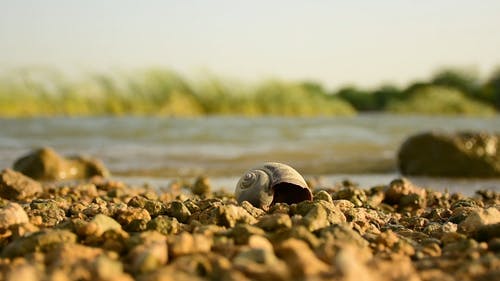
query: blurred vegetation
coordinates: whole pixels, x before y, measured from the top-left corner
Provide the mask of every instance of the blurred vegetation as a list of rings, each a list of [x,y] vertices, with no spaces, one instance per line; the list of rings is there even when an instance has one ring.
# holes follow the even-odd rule
[[[373,112],[384,111],[407,114],[449,114],[490,115],[500,110],[500,69],[492,73],[487,79],[481,80],[473,73],[462,70],[446,69],[438,72],[427,81],[414,82],[405,88],[399,88],[392,85],[386,85],[373,89],[361,89],[353,86],[341,88],[333,92],[326,90],[321,84],[309,81],[300,83],[275,80],[267,80],[253,86],[207,75],[200,81],[189,80],[175,72],[163,69],[153,69],[128,73],[90,74],[75,80],[49,69],[25,69],[0,73],[0,117],[44,116],[139,115],[179,116],[224,115],[258,116],[263,115],[288,116],[318,116],[351,115],[357,112]]]
[[[387,107],[389,111],[398,113],[409,114],[416,114],[414,113],[433,115],[456,115],[460,114],[467,115],[491,115],[495,114],[495,109],[492,107],[466,96],[460,91],[453,88],[441,86],[425,86],[417,89],[411,93],[408,99],[404,100],[391,102]]]

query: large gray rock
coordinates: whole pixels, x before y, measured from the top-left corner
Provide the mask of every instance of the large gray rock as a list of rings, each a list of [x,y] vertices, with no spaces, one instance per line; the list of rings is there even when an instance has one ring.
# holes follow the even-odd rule
[[[398,167],[402,174],[407,175],[417,175],[451,177],[500,177],[500,134],[496,134],[465,132],[451,133],[425,132],[409,137],[402,145],[398,154]]]
[[[63,157],[51,148],[47,147],[42,147],[44,148],[37,149],[18,159],[14,164],[13,169],[22,173],[34,179],[41,180],[53,180],[80,179],[89,178],[93,176],[101,176],[105,177],[109,176],[109,172],[103,164],[99,160],[83,156],[73,156]]]

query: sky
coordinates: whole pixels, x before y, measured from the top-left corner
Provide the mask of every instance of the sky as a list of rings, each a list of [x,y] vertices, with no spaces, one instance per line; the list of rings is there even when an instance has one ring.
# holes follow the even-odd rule
[[[130,70],[154,67],[167,67],[190,77],[207,73],[243,81],[257,81],[268,78],[317,81],[331,87],[350,84],[365,86],[377,86],[385,83],[404,84],[417,79],[426,79],[442,67],[455,67],[471,69],[484,76],[500,65],[500,1],[434,0],[322,1],[318,0],[300,1],[179,0],[147,1],[115,0],[0,0],[0,69],[46,66],[71,71],[87,71]]]

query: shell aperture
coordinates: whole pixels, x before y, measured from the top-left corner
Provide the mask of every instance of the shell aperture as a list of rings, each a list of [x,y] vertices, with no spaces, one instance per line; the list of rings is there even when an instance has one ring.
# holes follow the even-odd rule
[[[306,200],[312,200],[312,194],[303,177],[295,170],[291,167],[281,163],[269,162],[249,170],[243,175],[236,186],[235,195],[238,202],[248,201],[256,207],[266,209],[273,204],[281,202],[291,204],[300,202]]]

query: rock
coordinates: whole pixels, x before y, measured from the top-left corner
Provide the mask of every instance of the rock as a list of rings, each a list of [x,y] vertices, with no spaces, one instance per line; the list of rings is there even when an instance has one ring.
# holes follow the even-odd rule
[[[355,231],[346,224],[336,224],[322,229],[318,231],[320,237],[327,241],[331,241],[341,246],[348,244],[354,245],[360,248],[367,247],[368,243],[359,233]]]
[[[452,232],[456,232],[457,230],[457,225],[451,222],[447,222],[443,224],[435,222],[430,222],[423,230],[423,232],[432,236],[433,237],[440,239],[445,233]]]
[[[344,213],[350,209],[354,208],[355,206],[353,203],[348,200],[342,199],[338,199],[340,200],[333,200],[332,203],[334,206],[338,208]]]
[[[79,232],[87,236],[91,235],[96,236],[100,236],[105,232],[109,230],[121,230],[122,228],[120,224],[117,221],[110,217],[102,214],[98,214],[89,222],[84,226],[82,228]]]
[[[367,266],[362,254],[360,254],[358,249],[351,246],[347,246],[340,249],[334,260],[335,267],[339,270],[343,280],[351,281],[364,280],[377,280],[373,276],[373,274],[368,266]]]
[[[480,228],[487,225],[500,223],[500,211],[493,207],[485,209],[477,209],[469,214],[458,226],[460,231],[469,234],[477,232]]]
[[[425,190],[419,188],[412,184],[409,180],[403,178],[401,179],[397,179],[390,182],[385,191],[385,198],[383,202],[392,205],[396,204],[400,204],[400,201],[403,197],[414,194],[422,196],[426,195],[425,194]],[[412,203],[412,199],[416,199],[411,197],[404,199],[408,202],[403,202],[403,204],[408,204]]]
[[[128,206],[146,209],[152,218],[163,214],[166,212],[166,208],[165,204],[161,202],[161,201],[148,199],[142,196],[134,196],[127,204]]]
[[[210,251],[212,244],[212,240],[204,235],[196,234],[192,234],[185,232],[180,233],[180,234],[168,237],[168,247],[169,255],[173,258],[185,255],[196,253],[206,253]]]
[[[364,205],[367,201],[367,197],[365,191],[355,186],[353,186],[349,185],[344,187],[336,192],[332,194],[332,199],[335,200],[347,200],[353,203],[354,205],[359,207]]]
[[[232,229],[230,234],[232,238],[233,237],[235,243],[239,245],[244,244],[248,244],[250,237],[252,237],[258,235],[265,235],[265,231],[258,227],[249,225],[247,224],[238,224],[233,228]]]
[[[231,205],[220,206],[216,205],[208,208],[204,210],[200,213],[199,220],[202,224],[214,224],[227,227],[234,227],[238,222],[243,223],[252,224],[257,220],[249,214],[245,209],[239,206]]]
[[[409,137],[402,145],[398,153],[398,167],[402,174],[407,175],[418,175],[448,177],[500,177],[500,149],[499,134],[494,134],[471,132],[459,132],[450,134],[434,132],[425,132]]]
[[[478,241],[488,241],[496,238],[500,238],[500,223],[496,223],[492,224],[487,224],[482,226],[477,229],[475,237]]]
[[[148,232],[143,232],[138,235],[138,240],[141,240],[136,246],[132,248],[128,255],[128,259],[131,265],[131,271],[137,273],[144,273],[153,271],[167,263],[168,259],[168,255],[166,237],[157,232],[150,231]]]
[[[250,203],[248,201],[244,201],[241,203],[241,207],[243,208],[251,215],[255,218],[263,216],[263,215],[267,213],[263,210],[259,208],[255,207]]]
[[[76,234],[66,230],[47,230],[45,231],[41,231],[28,236],[17,239],[13,242],[4,247],[1,253],[2,257],[11,257],[23,256],[28,253],[34,252],[35,250],[47,251],[55,247],[60,244],[71,243],[75,243],[77,238]]]
[[[289,216],[284,214],[280,214],[278,213],[276,214],[266,215],[260,218],[256,225],[257,226],[262,229],[266,231],[272,231],[270,232],[283,228],[291,228],[292,224],[292,222]]]
[[[11,268],[8,271],[4,272],[5,279],[3,280],[10,280],[15,281],[13,280],[34,281],[43,280],[40,275],[40,272],[37,272],[36,267],[33,265],[28,264],[25,264],[21,265],[15,265]]]
[[[406,195],[402,196],[399,202],[398,207],[399,205],[399,210],[412,210],[424,208],[426,205],[426,199],[425,197],[420,195],[420,194],[413,193]]]
[[[322,200],[316,201],[304,201],[297,204],[295,209],[292,210],[292,214],[298,214],[304,217],[303,221],[308,227],[310,226],[315,229],[321,228],[330,224],[342,223],[346,222],[346,218],[342,211],[332,203]]]
[[[205,176],[201,176],[196,179],[194,184],[193,185],[191,191],[192,189],[193,194],[201,196],[205,196],[211,193],[211,186],[209,178]]]
[[[111,257],[99,248],[89,247],[77,244],[60,244],[46,255],[47,271],[52,272],[52,276],[56,275],[63,280],[112,280],[129,281],[133,279],[124,272],[122,263],[117,260],[117,256]]]
[[[28,223],[29,219],[27,214],[21,206],[17,203],[9,202],[4,206],[0,207],[0,232],[2,232],[10,227],[10,226],[20,224]]]
[[[180,227],[180,223],[178,222],[176,218],[172,218],[167,216],[159,216],[148,222],[147,227],[148,230],[155,230],[159,232],[164,235],[175,234],[179,231]]]
[[[312,232],[318,229],[320,229],[326,227],[330,225],[325,208],[320,205],[317,205],[310,209],[307,213],[302,219],[301,222],[308,230]]]
[[[495,252],[499,253],[500,251],[500,237],[498,238],[492,238],[488,243],[488,249]]]
[[[176,218],[179,222],[184,223],[188,223],[189,220],[191,216],[191,213],[187,207],[180,201],[173,201],[168,203],[166,209],[166,213],[168,216]]]
[[[78,179],[90,178],[91,177],[96,176],[109,177],[109,172],[99,160],[83,156],[78,156],[62,157],[50,147],[44,147],[35,150],[15,161],[13,169],[37,180],[55,180]]]
[[[175,261],[175,264],[160,268],[160,269],[150,273],[141,275],[138,280],[143,281],[204,281],[208,279],[199,276],[194,272],[185,272],[190,269],[185,268],[193,264],[195,265],[191,267],[199,268],[200,263],[196,259],[195,261],[191,261],[187,259],[183,259],[179,261]],[[187,263],[189,265],[184,265]],[[202,259],[202,257],[199,258]]]
[[[314,276],[323,273],[328,272],[329,266],[317,258],[315,255],[306,243],[300,240],[291,238],[285,241],[276,247],[276,253],[280,259],[283,259],[287,264],[289,269],[293,276],[300,278]]]
[[[314,196],[314,201],[322,200],[333,204],[333,201],[331,196],[327,191],[323,190],[316,192]]]
[[[26,176],[18,172],[14,171],[10,169],[4,169],[0,174],[0,197],[10,200],[17,201],[25,201],[30,199],[34,197],[42,192],[42,188],[41,184]]]
[[[252,236],[249,240],[249,247],[243,247],[233,260],[234,267],[242,272],[247,276],[254,280],[290,280],[290,276],[286,264],[275,256],[271,243],[265,238],[261,236]]]
[[[27,213],[30,218],[32,223],[38,226],[43,227],[51,227],[56,225],[62,222],[66,219],[66,211],[60,207],[60,203],[55,200],[51,199],[34,199],[30,204],[30,208]]]
[[[116,215],[116,219],[122,226],[125,230],[130,231],[141,231],[147,229],[147,223],[151,220],[151,216],[145,209],[135,208],[130,207],[124,210],[119,210]]]

